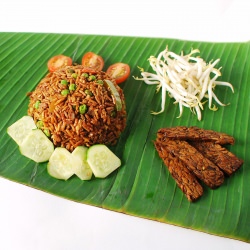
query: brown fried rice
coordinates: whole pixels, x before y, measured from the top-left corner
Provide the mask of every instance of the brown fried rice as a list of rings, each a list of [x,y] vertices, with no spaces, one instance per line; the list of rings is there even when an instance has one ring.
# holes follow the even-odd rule
[[[52,73],[48,73],[40,82],[34,91],[29,94],[30,100],[28,108],[28,115],[32,116],[38,127],[43,130],[45,134],[49,136],[55,146],[65,147],[71,152],[78,146],[82,145],[89,146],[96,144],[114,145],[124,129],[126,125],[126,112],[124,96],[122,89],[116,84],[114,80],[104,72],[96,72],[90,69],[87,69],[80,65],[75,66],[68,66]],[[122,104],[121,110],[117,110],[114,97],[107,85],[103,84],[104,80],[111,80],[119,94]]]

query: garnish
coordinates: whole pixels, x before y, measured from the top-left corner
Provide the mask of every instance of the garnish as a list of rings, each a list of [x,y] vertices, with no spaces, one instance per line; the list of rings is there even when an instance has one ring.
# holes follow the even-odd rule
[[[121,111],[122,109],[122,103],[119,93],[114,85],[111,81],[106,79],[105,81],[104,79],[104,84],[108,89],[111,93],[113,98],[113,101],[116,106],[117,111]]]
[[[178,117],[181,117],[183,111],[183,107],[188,107],[194,114],[195,112],[199,121],[202,117],[201,112],[204,108],[204,104],[208,101],[209,110],[217,111],[217,107],[211,103],[214,98],[216,103],[222,106],[227,105],[220,101],[213,91],[217,85],[226,86],[231,88],[232,92],[235,92],[231,83],[215,80],[221,75],[220,68],[216,70],[215,66],[220,60],[219,58],[213,62],[206,63],[202,58],[193,55],[200,52],[198,49],[192,49],[190,54],[184,55],[182,51],[180,56],[168,50],[168,47],[156,57],[152,56],[148,59],[151,66],[155,73],[145,72],[144,69],[139,67],[142,77],[133,77],[137,80],[142,80],[148,85],[157,84],[157,92],[161,91],[161,110],[158,112],[152,111],[152,114],[158,114],[164,112],[166,99],[166,92],[168,92],[169,96],[175,99],[174,103],[178,103],[180,113]],[[205,97],[208,100],[204,100]]]
[[[113,78],[115,79],[117,84],[119,84],[125,81],[126,81],[130,74],[130,66],[127,64],[119,62],[109,66],[109,68],[107,70],[107,74],[108,74]]]

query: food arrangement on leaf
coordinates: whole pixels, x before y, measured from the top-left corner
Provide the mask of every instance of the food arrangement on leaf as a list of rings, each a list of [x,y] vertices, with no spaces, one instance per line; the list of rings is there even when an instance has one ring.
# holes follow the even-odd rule
[[[1,141],[2,164],[0,170],[2,176],[65,198],[115,211],[164,222],[214,234],[249,241],[249,232],[246,222],[249,217],[247,191],[247,184],[249,179],[247,145],[246,139],[249,135],[245,114],[249,108],[245,103],[250,93],[246,84],[248,76],[245,70],[249,63],[245,55],[249,48],[246,44],[216,44],[156,39],[151,41],[137,38],[116,38],[104,37],[97,41],[95,36],[81,36],[47,35],[44,40],[51,48],[45,51],[46,44],[40,49],[36,40],[31,39],[34,35],[24,35],[30,38],[26,42],[37,44],[40,53],[36,60],[31,64],[32,55],[25,50],[26,61],[22,65],[15,63],[15,74],[8,74],[11,70],[2,70],[1,82],[8,83],[0,94],[5,111],[14,100],[13,113],[4,111],[5,117],[2,125],[19,147],[15,147],[6,134]],[[58,37],[65,37],[56,50],[51,44],[51,40]],[[7,101],[10,91],[14,97]],[[6,35],[6,39],[15,40],[10,36]],[[7,60],[5,65],[10,66],[11,62]],[[168,43],[165,50],[160,49]],[[71,37],[77,39],[72,43]],[[143,46],[148,49],[140,51]],[[44,35],[36,35],[40,39]],[[93,52],[98,48],[98,54]],[[227,227],[221,226],[227,222]],[[202,58],[199,53],[209,61]]]

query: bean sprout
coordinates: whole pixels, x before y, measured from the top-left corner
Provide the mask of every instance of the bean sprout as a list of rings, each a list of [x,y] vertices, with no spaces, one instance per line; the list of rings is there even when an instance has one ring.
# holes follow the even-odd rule
[[[201,52],[197,49],[193,49],[189,54],[184,55],[182,51],[181,56],[169,51],[167,46],[166,49],[159,54],[158,57],[150,56],[149,61],[150,65],[155,73],[145,72],[143,68],[137,67],[140,69],[142,77],[133,77],[137,80],[142,80],[149,85],[157,84],[157,92],[161,91],[161,110],[157,112],[153,111],[151,113],[155,115],[164,112],[166,99],[166,91],[170,97],[175,99],[174,104],[179,104],[179,116],[180,118],[183,112],[183,107],[188,107],[191,111],[197,115],[199,121],[202,117],[201,112],[204,108],[203,105],[208,101],[209,109],[215,111],[218,109],[212,102],[213,99],[218,104],[222,106],[227,105],[220,101],[213,91],[217,85],[226,86],[230,88],[234,92],[233,85],[227,82],[217,81],[217,77],[221,76],[220,68],[216,70],[215,66],[220,60],[219,58],[213,62],[206,63],[202,58],[193,55]],[[203,100],[205,97],[207,100]],[[211,74],[213,75],[211,79]]]

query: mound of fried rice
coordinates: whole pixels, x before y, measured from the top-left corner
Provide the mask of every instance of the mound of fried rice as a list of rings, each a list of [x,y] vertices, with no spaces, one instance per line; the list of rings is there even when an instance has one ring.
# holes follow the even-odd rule
[[[65,147],[71,152],[78,146],[83,145],[88,147],[95,144],[99,144],[114,145],[124,129],[126,125],[126,112],[124,96],[122,89],[116,84],[114,80],[104,72],[96,72],[79,65],[75,66],[68,66],[48,74],[42,79],[33,92],[29,93],[30,100],[28,108],[28,115],[32,116],[38,127],[43,130],[46,135],[50,138],[56,147]],[[103,82],[105,79],[110,80],[117,90],[122,101],[122,106],[121,110],[117,110],[115,103],[116,101],[110,89]],[[80,109],[85,105],[85,111]]]

